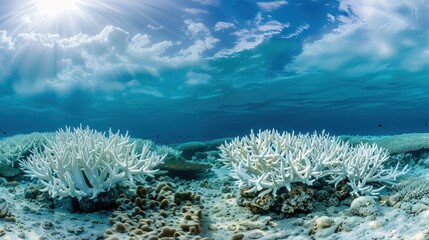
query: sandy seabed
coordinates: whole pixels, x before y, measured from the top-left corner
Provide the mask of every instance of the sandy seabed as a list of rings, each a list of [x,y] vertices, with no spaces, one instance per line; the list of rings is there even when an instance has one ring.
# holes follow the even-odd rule
[[[390,207],[382,198],[376,199],[377,211],[364,217],[350,213],[351,198],[341,201],[336,207],[315,203],[313,211],[292,216],[284,216],[277,213],[255,214],[244,207],[237,205],[238,191],[234,184],[234,180],[229,176],[229,170],[223,167],[215,160],[205,160],[213,166],[211,173],[201,177],[197,180],[187,180],[164,178],[169,179],[176,185],[178,191],[191,191],[201,196],[202,215],[200,236],[209,239],[258,239],[262,240],[289,239],[413,239],[418,240],[429,239],[429,201],[424,187],[418,191],[423,191],[420,197]],[[112,227],[108,221],[113,211],[104,210],[92,213],[72,213],[62,208],[50,208],[37,201],[24,198],[24,191],[30,183],[26,181],[4,183],[0,188],[0,203],[5,203],[10,207],[9,211],[14,214],[15,222],[0,219],[0,239],[14,240],[21,239],[103,239],[106,230]],[[404,179],[414,177],[425,179],[429,177],[429,169],[420,164],[418,158],[411,171]],[[127,234],[117,234],[117,239],[128,239]],[[391,197],[395,191],[391,189],[384,193]]]

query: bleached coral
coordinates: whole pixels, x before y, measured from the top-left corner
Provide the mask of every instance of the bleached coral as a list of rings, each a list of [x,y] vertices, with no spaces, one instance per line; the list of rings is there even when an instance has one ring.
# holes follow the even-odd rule
[[[286,187],[290,192],[292,183],[302,183],[310,185],[316,180],[328,176],[327,182],[337,184],[346,179],[353,190],[352,194],[357,196],[366,194],[377,195],[382,188],[375,189],[367,183],[375,182],[391,184],[400,176],[407,172],[407,166],[399,171],[399,164],[395,168],[385,169],[383,164],[388,158],[388,152],[374,145],[362,144],[354,148],[347,142],[341,141],[323,132],[319,134],[300,134],[272,131],[260,131],[256,136],[252,131],[250,135],[242,138],[237,137],[229,143],[225,142],[220,148],[221,152],[220,156],[223,163],[233,169],[232,176],[238,180],[240,186],[250,187],[250,192],[262,191],[261,195],[271,192],[275,195],[279,188]]]
[[[166,145],[159,145],[155,144],[152,140],[146,139],[144,139],[130,138],[130,142],[135,142],[136,146],[136,151],[139,152],[141,151],[144,145],[146,145],[150,148],[149,149],[161,155],[165,155],[164,154],[175,157],[179,157],[180,156],[182,152],[176,149]]]
[[[360,144],[354,147],[351,147],[334,167],[330,174],[331,180],[327,180],[328,183],[334,183],[336,185],[346,178],[349,184],[353,190],[352,194],[356,196],[364,195],[369,192],[372,195],[377,195],[385,186],[375,189],[373,185],[367,185],[370,183],[375,183],[394,184],[397,178],[405,174],[408,170],[407,166],[400,170],[399,167],[399,161],[394,168],[385,168],[384,164],[389,158],[388,152],[374,144],[370,145],[365,143],[366,144]]]
[[[411,177],[403,180],[396,186],[397,192],[393,197],[395,198],[395,204],[399,201],[408,202],[419,201],[424,198],[427,198],[429,195],[429,179],[426,178],[428,177],[417,176],[419,177]]]
[[[0,140],[0,163],[10,165],[13,167],[15,163],[29,155],[30,155],[31,151],[32,150],[41,146],[46,142],[46,139],[52,138],[53,134],[49,133],[40,133],[36,132],[29,134],[19,134],[9,137]]]
[[[144,175],[151,175],[158,170],[156,168],[163,160],[166,155],[159,155],[149,149],[147,144],[143,145],[141,152],[137,153],[135,143],[129,141],[128,132],[124,135],[110,131],[107,136],[103,133],[92,130],[88,127],[84,129],[81,127],[72,130],[69,128],[57,130],[54,140],[49,140],[44,146],[44,151],[36,150],[27,160],[21,161],[21,167],[26,174],[32,178],[37,178],[45,187],[44,191],[48,191],[52,197],[57,197],[62,198],[68,196],[80,198],[85,197],[95,198],[98,194],[107,190],[113,187],[118,183],[127,179],[131,181],[135,178],[143,181]]]
[[[352,145],[356,145],[361,143],[376,144],[381,147],[388,150],[392,154],[402,154],[416,152],[424,150],[429,150],[429,133],[408,133],[406,134],[395,135],[377,136],[341,136],[342,139],[349,141]]]

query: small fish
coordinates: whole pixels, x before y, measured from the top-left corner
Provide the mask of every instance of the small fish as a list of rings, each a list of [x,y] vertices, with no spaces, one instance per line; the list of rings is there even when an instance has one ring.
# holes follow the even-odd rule
[[[181,135],[179,135],[178,138],[181,138]]]
[[[426,123],[424,125],[426,128],[428,124]]]
[[[383,126],[384,125],[380,124],[378,126],[379,128]]]
[[[2,134],[6,135],[8,133],[6,131],[2,131]]]

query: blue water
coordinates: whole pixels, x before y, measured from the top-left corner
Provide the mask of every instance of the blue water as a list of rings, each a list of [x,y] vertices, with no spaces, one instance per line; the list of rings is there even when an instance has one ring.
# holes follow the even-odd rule
[[[2,136],[39,131],[54,131],[65,126],[87,125],[98,130],[117,129],[128,130],[133,137],[148,138],[160,143],[171,143],[249,134],[250,129],[267,129],[310,131],[325,129],[332,134],[380,135],[427,131],[429,122],[429,86],[427,22],[428,1],[331,1],[295,1],[205,0],[183,1],[161,0],[156,2],[132,0],[126,2],[97,0],[90,3],[76,0],[70,5],[51,6],[39,1],[2,1],[0,12],[0,128],[6,131]]]

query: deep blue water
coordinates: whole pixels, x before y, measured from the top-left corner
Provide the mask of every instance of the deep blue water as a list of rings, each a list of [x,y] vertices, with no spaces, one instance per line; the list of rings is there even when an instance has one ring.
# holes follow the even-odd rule
[[[53,7],[42,0],[10,1],[5,0],[0,11],[0,129],[7,131],[2,136],[39,131],[52,131],[65,126],[88,125],[99,130],[115,129],[128,130],[133,137],[148,138],[160,143],[182,142],[248,134],[251,129],[272,129],[304,132],[324,129],[333,134],[381,135],[414,132],[426,132],[429,124],[429,67],[428,1],[396,1],[342,0],[329,2],[319,1],[291,1],[203,0],[183,1],[161,0],[155,4],[150,1],[94,1],[90,3],[77,0]]]

